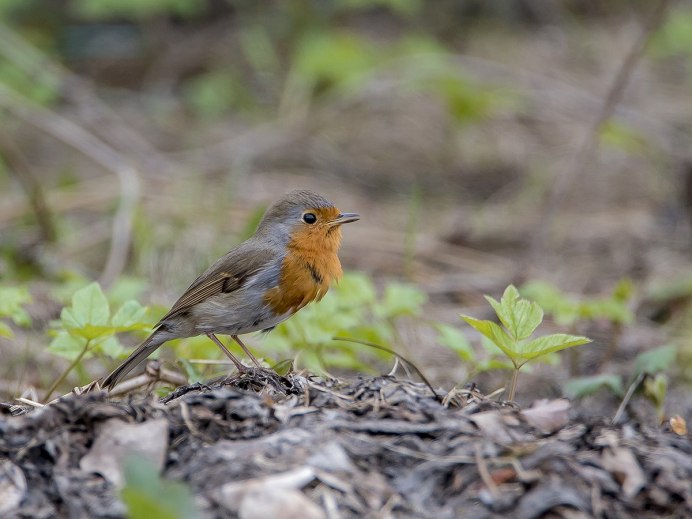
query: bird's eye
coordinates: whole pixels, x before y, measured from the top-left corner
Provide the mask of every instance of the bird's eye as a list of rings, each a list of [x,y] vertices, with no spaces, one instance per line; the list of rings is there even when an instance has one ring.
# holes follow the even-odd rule
[[[317,220],[317,218],[315,214],[309,212],[304,214],[302,218],[305,223],[310,224],[314,224]]]

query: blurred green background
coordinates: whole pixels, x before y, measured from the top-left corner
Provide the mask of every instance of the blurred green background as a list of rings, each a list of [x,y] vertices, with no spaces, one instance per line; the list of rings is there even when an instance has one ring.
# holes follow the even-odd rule
[[[618,333],[618,350],[602,364],[601,352],[614,342],[609,320],[591,319],[578,330],[601,341],[590,358],[574,360],[581,375],[613,370],[642,351],[673,341],[680,346],[684,379],[689,377],[692,333],[690,329],[692,205],[692,2],[491,0],[287,0],[262,2],[221,0],[3,0],[0,9],[0,276],[3,286],[27,287],[31,294],[29,329],[16,328],[13,339],[0,339],[0,392],[14,395],[31,385],[42,387],[55,377],[57,357],[45,354],[51,325],[76,289],[96,279],[108,290],[112,308],[130,298],[165,309],[208,264],[251,233],[267,204],[291,188],[310,188],[329,196],[342,210],[360,212],[364,219],[346,229],[341,261],[348,270],[363,271],[380,295],[392,281],[409,283],[422,295],[396,325],[395,347],[411,356],[440,383],[463,381],[462,366],[426,320],[461,328],[459,312],[488,317],[482,294],[500,295],[507,284],[543,280],[577,296],[608,297],[625,277],[634,287],[626,300],[637,321]],[[535,383],[535,394],[555,393],[564,372],[553,366]],[[606,100],[624,63],[625,79],[610,106]],[[104,366],[87,368],[73,383],[103,373]],[[645,45],[628,66],[627,59],[639,42]]]

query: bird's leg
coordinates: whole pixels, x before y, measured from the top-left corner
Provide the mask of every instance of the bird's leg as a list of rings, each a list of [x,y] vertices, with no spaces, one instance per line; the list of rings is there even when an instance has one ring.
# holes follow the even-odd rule
[[[231,338],[237,343],[238,343],[243,350],[245,352],[255,365],[256,367],[261,368],[263,368],[262,367],[257,359],[244,344],[237,335],[231,335]]]
[[[216,336],[212,333],[208,333],[207,335],[224,353],[228,358],[232,361],[239,372],[246,372],[248,368],[241,363]]]

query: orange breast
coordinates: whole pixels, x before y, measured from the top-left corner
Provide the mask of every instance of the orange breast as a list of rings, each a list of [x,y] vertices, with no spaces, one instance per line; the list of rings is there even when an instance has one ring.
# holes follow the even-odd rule
[[[317,235],[318,229],[308,228],[304,231],[295,233],[288,245],[287,254],[282,263],[279,285],[268,292],[265,297],[267,302],[274,312],[280,315],[287,313],[294,313],[312,301],[319,301],[327,292],[331,283],[342,275],[341,265],[337,254],[341,239],[340,229],[336,228],[322,235]]]

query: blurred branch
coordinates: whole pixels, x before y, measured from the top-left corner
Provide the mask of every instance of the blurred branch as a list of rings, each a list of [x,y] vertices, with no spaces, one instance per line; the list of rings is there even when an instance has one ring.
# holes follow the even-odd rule
[[[599,144],[600,131],[604,123],[613,116],[617,105],[621,99],[636,65],[642,56],[651,37],[662,23],[669,4],[669,0],[660,0],[642,27],[632,46],[622,62],[602,104],[600,111],[587,130],[583,142],[567,167],[558,173],[555,178],[544,202],[543,208],[536,223],[529,252],[526,256],[527,265],[521,265],[519,272],[527,272],[527,266],[536,263],[540,257],[544,254],[546,245],[556,214],[576,176],[587,167],[593,158]]]
[[[224,167],[230,167],[245,170],[255,160],[278,149],[289,148],[297,141],[304,137],[305,131],[304,121],[291,119],[281,119],[259,125],[225,140],[197,148],[174,152],[170,154],[176,160],[192,164],[199,170],[208,171]]]
[[[131,237],[134,211],[140,197],[140,181],[136,169],[116,151],[98,138],[75,123],[52,111],[34,104],[0,83],[0,105],[20,119],[51,135],[76,149],[104,168],[116,174],[119,182],[120,194],[118,205],[113,221],[110,247],[107,260],[99,280],[104,286],[108,286],[124,269],[128,255]]]
[[[17,178],[25,193],[29,204],[35,215],[40,231],[42,241],[53,242],[56,238],[56,230],[46,200],[42,184],[36,177],[21,150],[4,126],[0,126],[0,155],[6,161],[9,171]]]
[[[75,106],[74,117],[97,134],[101,132],[104,139],[130,155],[136,156],[139,163],[145,166],[146,171],[165,175],[171,171],[179,169],[177,165],[153,147],[146,138],[126,123],[120,115],[106,104],[93,92],[93,88],[83,79],[65,68],[25,40],[20,35],[4,24],[0,24],[0,54],[35,80],[53,86],[57,84],[62,98],[67,100]]]

